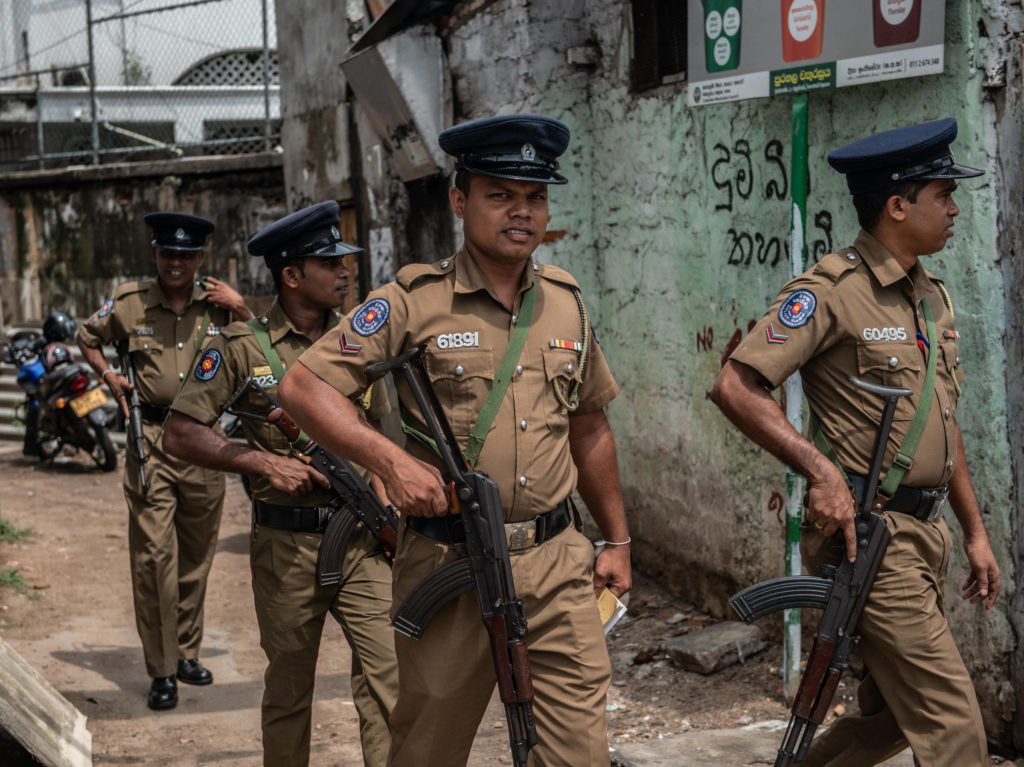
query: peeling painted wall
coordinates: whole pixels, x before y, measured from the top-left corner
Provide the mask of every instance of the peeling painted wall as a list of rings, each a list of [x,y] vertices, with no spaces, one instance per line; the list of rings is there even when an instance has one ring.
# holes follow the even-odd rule
[[[41,318],[55,308],[81,318],[90,315],[120,282],[153,275],[151,232],[142,219],[145,214],[157,210],[176,210],[203,216],[216,223],[200,272],[232,281],[244,296],[268,296],[274,289],[260,262],[255,263],[244,247],[249,237],[285,213],[284,192],[279,159],[263,168],[157,176],[142,174],[110,179],[87,169],[60,174],[53,180],[54,174],[19,174],[22,182],[6,178],[0,191],[0,304],[3,308],[3,324]]]
[[[762,314],[788,275],[790,101],[785,97],[688,109],[683,82],[635,94],[630,88],[631,14],[627,0],[468,0],[458,3],[440,30],[452,84],[455,120],[518,112],[544,112],[568,122],[574,138],[561,167],[571,184],[551,189],[552,229],[565,234],[539,250],[538,258],[569,268],[583,284],[597,335],[624,391],[608,410],[615,430],[637,564],[702,606],[726,616],[727,596],[742,586],[782,572],[784,468],[732,428],[705,397],[727,351]],[[956,200],[961,208],[956,237],[926,265],[945,277],[956,307],[969,386],[959,416],[984,518],[1002,569],[1004,597],[990,614],[962,603],[957,594],[966,570],[957,527],[947,595],[951,624],[975,680],[992,740],[1024,748],[1024,666],[1014,637],[1024,631],[1024,596],[1017,595],[1015,566],[1024,545],[1024,500],[1017,489],[1024,474],[1023,394],[1009,385],[1024,378],[1024,289],[1017,260],[1024,238],[1020,201],[1024,92],[1021,81],[1023,14],[1020,0],[950,0],[946,14],[946,74],[822,92],[810,96],[810,180],[807,240],[812,260],[850,243],[858,231],[844,180],[825,164],[827,151],[880,129],[952,115],[959,120],[958,160],[990,170],[985,177],[962,181]],[[402,263],[439,259],[457,244],[459,232],[444,202],[445,179],[401,185],[379,140],[354,104],[352,170],[378,282]],[[300,14],[308,0],[293,5],[287,13]]]

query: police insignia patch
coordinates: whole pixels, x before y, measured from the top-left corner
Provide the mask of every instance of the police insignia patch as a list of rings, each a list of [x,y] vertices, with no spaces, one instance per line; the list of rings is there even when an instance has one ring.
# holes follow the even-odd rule
[[[353,330],[364,337],[374,334],[386,323],[390,313],[390,304],[386,299],[379,297],[370,300],[354,313],[351,322]]]
[[[781,322],[788,327],[797,328],[806,324],[814,314],[818,302],[814,293],[806,289],[797,289],[787,298],[779,309],[778,316]]]
[[[209,349],[203,354],[195,368],[194,375],[197,380],[206,382],[211,380],[216,374],[222,361],[222,357],[219,351],[215,349]]]
[[[108,298],[101,306],[97,314],[98,317],[105,317],[111,312],[114,305],[114,301],[112,298]]]

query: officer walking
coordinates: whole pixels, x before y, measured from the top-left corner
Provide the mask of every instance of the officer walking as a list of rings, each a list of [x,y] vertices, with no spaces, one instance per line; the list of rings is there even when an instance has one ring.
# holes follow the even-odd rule
[[[267,767],[297,767],[309,764],[312,702],[318,649],[327,612],[339,622],[352,650],[351,688],[358,715],[365,765],[385,765],[390,742],[388,720],[397,695],[397,667],[389,618],[391,602],[391,570],[382,547],[362,525],[349,541],[338,586],[318,586],[315,568],[323,532],[318,511],[332,500],[328,482],[317,470],[293,456],[288,439],[269,423],[241,420],[249,446],[234,445],[212,429],[225,403],[251,377],[274,398],[283,372],[293,370],[300,354],[339,322],[335,310],[347,292],[349,274],[341,257],[361,250],[342,241],[338,228],[339,206],[331,200],[302,209],[266,227],[248,242],[249,253],[265,258],[279,296],[268,312],[256,320],[230,324],[208,347],[173,404],[163,443],[169,453],[208,468],[242,473],[252,477],[253,523],[250,545],[254,596],[261,642],[268,659],[262,708],[264,763]],[[268,400],[251,390],[236,406],[239,410],[266,415]],[[388,409],[382,387],[373,387],[367,417],[377,421]]]
[[[940,251],[954,232],[956,179],[981,175],[982,171],[956,164],[949,147],[957,135],[956,121],[950,118],[876,134],[833,151],[828,158],[832,167],[846,175],[861,229],[852,246],[830,255],[785,286],[768,312],[731,355],[711,394],[724,413],[750,438],[802,474],[810,482],[800,548],[812,573],[844,555],[855,559],[854,496],[859,504],[881,412],[881,399],[862,394],[847,381],[851,375],[876,384],[910,389],[914,394],[900,400],[887,447],[880,493],[888,499],[882,512],[892,537],[857,628],[868,676],[858,685],[859,715],[842,717],[814,741],[803,765],[849,767],[878,764],[910,745],[917,763],[934,767],[983,767],[988,764],[985,734],[973,686],[945,619],[944,587],[951,546],[950,532],[940,513],[946,496],[961,527],[970,573],[962,588],[962,597],[991,609],[999,592],[999,570],[986,534],[968,470],[955,412],[964,385],[952,300],[941,279],[926,271],[918,258]],[[769,393],[799,369],[813,418],[807,439],[794,431]]]
[[[124,283],[79,330],[76,339],[84,356],[128,414],[126,394],[130,387],[126,378],[110,369],[102,350],[103,344],[127,343],[142,404],[143,430],[149,455],[144,467],[150,488],[143,493],[136,454],[127,450],[123,485],[129,510],[129,543],[136,624],[142,642],[147,672],[152,680],[147,702],[151,709],[173,709],[178,699],[176,679],[189,684],[210,685],[213,675],[197,660],[203,631],[203,607],[207,577],[214,555],[224,493],[224,476],[219,472],[198,468],[165,454],[156,443],[170,404],[204,342],[219,332],[232,314],[240,318],[252,317],[240,295],[224,283],[206,276],[200,283],[194,277],[203,260],[205,243],[215,225],[204,218],[183,213],[163,212],[147,214],[143,220],[153,229],[153,249],[157,278]]]
[[[593,336],[577,283],[567,272],[532,259],[549,222],[548,187],[566,182],[557,172],[557,158],[568,146],[569,131],[563,123],[544,116],[516,115],[468,122],[441,133],[440,147],[457,158],[455,185],[448,194],[453,210],[464,223],[464,246],[453,256],[435,263],[407,266],[303,355],[281,386],[282,404],[324,446],[374,470],[407,521],[400,533],[394,571],[394,598],[397,606],[430,571],[455,557],[455,539],[442,518],[448,512],[437,455],[412,440],[408,453],[361,424],[349,399],[366,388],[365,367],[424,343],[426,367],[457,439],[464,445],[476,423],[485,437],[473,464],[495,480],[500,490],[516,590],[524,602],[539,744],[530,752],[533,765],[609,765],[604,705],[611,669],[594,594],[607,584],[616,595],[630,589],[629,537],[619,486],[613,437],[603,408],[619,391]],[[465,765],[476,730],[495,685],[494,668],[474,591],[447,602],[417,640],[395,636],[400,673],[398,702],[392,716],[391,765]],[[593,546],[579,531],[579,519],[569,496],[577,486],[608,544],[595,564]],[[490,426],[478,424],[481,406],[502,367],[511,373]],[[522,323],[529,325],[522,353],[503,361],[513,330]],[[408,391],[399,389],[408,420],[418,411]]]

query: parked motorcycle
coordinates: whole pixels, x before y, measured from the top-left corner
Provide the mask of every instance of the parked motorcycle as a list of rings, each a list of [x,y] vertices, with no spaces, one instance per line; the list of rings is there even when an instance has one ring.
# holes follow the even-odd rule
[[[72,360],[70,349],[64,342],[72,339],[76,329],[75,322],[63,312],[52,312],[44,322],[42,335],[31,330],[17,332],[6,345],[5,360],[17,366],[17,383],[25,393],[25,401],[16,408],[16,415],[26,426],[23,455],[51,460],[67,445],[86,451],[103,471],[113,471],[117,465],[117,455],[107,428],[107,397],[100,383],[93,379],[88,368]]]

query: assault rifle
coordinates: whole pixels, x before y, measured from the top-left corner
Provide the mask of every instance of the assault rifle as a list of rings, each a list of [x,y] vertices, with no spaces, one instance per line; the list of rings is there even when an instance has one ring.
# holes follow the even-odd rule
[[[750,586],[730,598],[731,605],[747,624],[776,610],[802,607],[824,610],[791,710],[792,715],[775,762],[775,767],[784,767],[804,759],[816,729],[825,719],[842,673],[848,668],[850,651],[859,639],[854,633],[890,538],[890,534],[883,518],[872,509],[881,510],[888,499],[878,494],[879,478],[894,414],[899,399],[912,394],[910,390],[872,384],[851,376],[850,381],[859,388],[883,397],[885,401],[866,485],[855,520],[857,554],[854,563],[844,556],[840,564],[825,568],[830,577],[792,576],[773,579]]]
[[[323,587],[341,582],[343,558],[350,538],[358,523],[362,523],[377,541],[383,544],[390,559],[394,556],[398,518],[393,505],[385,506],[350,462],[323,449],[311,439],[301,450],[300,456],[327,478],[335,495],[326,522],[318,555],[316,571],[318,583]],[[223,412],[244,418],[272,424],[293,444],[299,439],[300,429],[275,400],[253,377],[249,377],[222,408]],[[237,409],[235,405],[250,388],[267,400],[269,410],[265,415]]]
[[[147,496],[150,485],[146,475],[144,465],[148,458],[146,454],[143,430],[142,407],[136,383],[135,370],[131,360],[127,340],[115,344],[115,350],[118,355],[122,374],[127,380],[130,387],[126,394],[129,411],[129,436],[133,443],[136,455],[143,497]]]
[[[434,614],[452,599],[475,586],[483,622],[488,633],[500,697],[505,706],[513,760],[516,767],[526,767],[528,750],[538,742],[533,714],[533,690],[526,641],[527,624],[520,599],[515,592],[498,488],[496,483],[485,473],[471,469],[461,451],[425,369],[421,354],[423,347],[418,345],[393,360],[366,367],[367,376],[372,379],[390,372],[400,373],[415,399],[450,478],[450,498],[451,527],[464,533],[465,543],[457,545],[465,555],[439,568],[417,585],[398,609],[392,625],[395,630],[414,639],[419,639]]]

